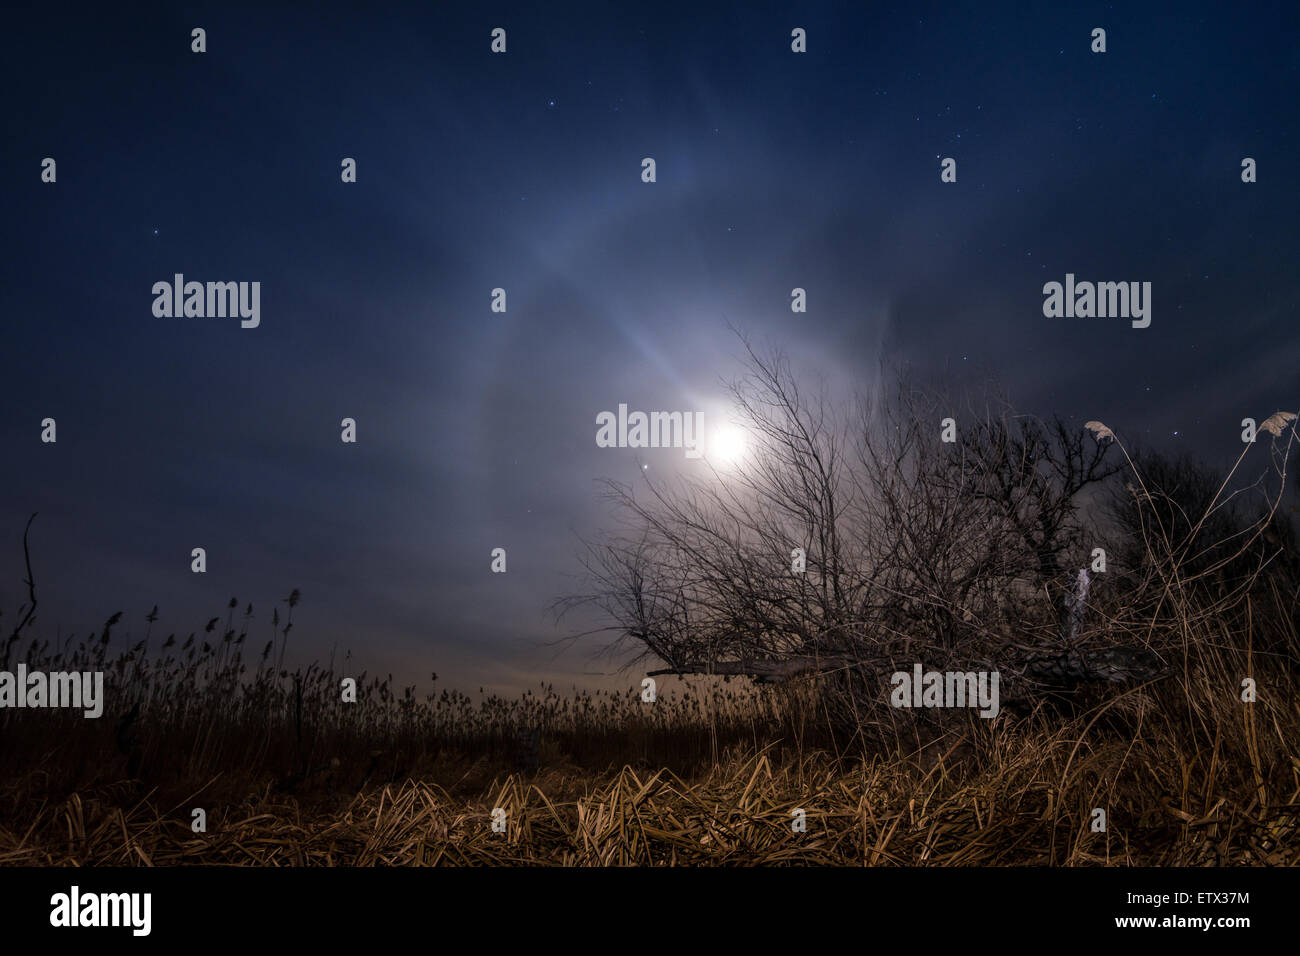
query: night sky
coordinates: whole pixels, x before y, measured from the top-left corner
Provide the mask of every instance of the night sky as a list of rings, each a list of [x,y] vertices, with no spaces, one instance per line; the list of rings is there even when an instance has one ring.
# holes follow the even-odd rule
[[[800,377],[846,395],[876,382],[881,362],[908,364],[933,383],[999,382],[1024,411],[1103,421],[1132,442],[1228,462],[1241,451],[1239,420],[1296,408],[1300,381],[1300,187],[1297,8],[1177,3],[1159,13],[1100,3],[1005,12],[998,5],[736,4],[438,4],[385,13],[360,5],[279,10],[7,12],[4,33],[3,265],[0,270],[0,608],[10,625],[24,596],[21,533],[30,512],[43,637],[90,632],[119,609],[138,639],[151,606],[161,606],[154,635],[198,630],[235,595],[258,613],[249,649],[261,651],[274,603],[300,588],[288,660],[300,663],[350,649],[361,669],[468,690],[598,682],[593,640],[561,651],[549,643],[591,622],[554,622],[550,601],[579,589],[579,540],[615,523],[596,481],[704,469],[675,449],[598,449],[594,417],[604,409],[697,410],[720,423],[742,346],[728,325],[789,354]],[[156,318],[151,287],[179,272],[194,281],[260,281],[261,326],[245,330],[236,318]],[[1042,285],[1073,272],[1080,280],[1152,282],[1151,327],[1116,318],[1045,318]],[[507,548],[508,573],[490,573],[492,548]],[[957,159],[957,183],[940,182],[940,158]],[[207,549],[207,574],[191,573],[191,548]],[[792,288],[807,289],[808,313],[791,313]],[[340,442],[342,418],[357,420],[358,443]],[[206,29],[207,53],[191,53],[191,28]],[[340,181],[342,158],[357,159],[357,183]],[[41,443],[43,418],[57,419],[57,444]],[[808,53],[790,51],[793,28],[806,29]],[[490,52],[494,27],[507,30],[507,53]],[[1257,160],[1258,182],[1242,183],[1242,158]],[[657,182],[641,182],[642,158],[656,159]],[[1107,52],[1090,52],[1094,27],[1106,29]],[[495,287],[507,289],[507,313],[490,310]],[[43,158],[57,160],[57,182],[41,182]]]

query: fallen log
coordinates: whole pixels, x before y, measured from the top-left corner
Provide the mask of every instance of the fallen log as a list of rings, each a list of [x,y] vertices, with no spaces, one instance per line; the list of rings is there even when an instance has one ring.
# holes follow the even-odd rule
[[[1034,654],[1025,659],[1025,675],[1031,679],[1048,685],[1094,682],[1120,683],[1151,680],[1166,672],[1170,668],[1157,653],[1141,648],[1124,648],[1120,647],[1089,651],[1071,651],[1054,654]]]
[[[1009,661],[1007,669],[1041,685],[1058,686],[1096,682],[1119,683],[1151,680],[1167,672],[1170,667],[1157,653],[1141,648],[1110,648],[1092,651],[1043,652],[1017,655]],[[777,683],[805,675],[867,665],[866,661],[856,660],[840,655],[818,657],[803,656],[761,661],[750,660],[695,663],[649,671],[646,676],[679,675],[747,676],[757,683]]]
[[[753,678],[756,683],[774,683],[811,673],[837,669],[851,663],[842,658],[812,657],[794,657],[777,660],[712,662],[707,664],[693,664],[650,671],[646,676],[677,675],[702,675],[745,676]]]

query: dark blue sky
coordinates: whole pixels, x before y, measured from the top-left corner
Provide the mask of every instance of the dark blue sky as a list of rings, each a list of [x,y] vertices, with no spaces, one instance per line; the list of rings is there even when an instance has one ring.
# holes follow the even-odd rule
[[[909,363],[934,381],[995,377],[1025,411],[1101,420],[1135,441],[1235,458],[1240,419],[1295,407],[1300,374],[1296,8],[1190,4],[1134,10],[1127,4],[1000,10],[991,4],[873,9],[869,4],[413,4],[400,13],[321,5],[288,10],[8,12],[3,60],[3,322],[0,326],[0,607],[10,621],[23,597],[20,532],[32,510],[43,634],[89,630],[120,609],[137,630],[157,602],[162,632],[196,630],[236,594],[269,630],[270,605],[296,587],[304,593],[290,650],[308,659],[350,648],[363,666],[415,680],[436,669],[453,686],[512,688],[595,669],[580,648],[556,656],[549,601],[576,589],[578,539],[612,523],[595,480],[684,467],[681,451],[596,448],[594,415],[613,408],[725,410],[722,382],[740,371],[728,322],[790,353],[802,375],[840,389],[869,387],[882,360]],[[1042,285],[1070,272],[1082,279],[1152,282],[1152,322],[1044,318]],[[237,319],[154,317],[151,286],[179,272],[196,281],[261,281],[261,327],[241,330]],[[490,574],[488,553],[507,547],[509,572]],[[957,159],[958,183],[940,183],[939,158]],[[792,287],[808,289],[808,314],[790,313]],[[339,420],[357,419],[359,443],[341,444]],[[339,182],[342,157],[357,158],[358,183]],[[791,28],[808,30],[808,54],[790,52]],[[58,420],[58,444],[40,443],[42,418]],[[189,572],[194,546],[207,548],[208,573]],[[508,30],[508,53],[488,51],[495,26]],[[489,311],[492,288],[507,289],[508,313]],[[192,27],[206,28],[208,52],[190,53]],[[1092,28],[1107,29],[1107,53],[1089,52]],[[1241,183],[1240,161],[1257,159],[1259,182]],[[44,157],[57,159],[58,183],[39,181]],[[658,182],[640,182],[644,156],[656,158]]]

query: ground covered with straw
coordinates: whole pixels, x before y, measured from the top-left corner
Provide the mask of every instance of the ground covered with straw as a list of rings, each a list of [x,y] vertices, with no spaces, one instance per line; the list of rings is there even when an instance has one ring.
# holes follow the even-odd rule
[[[21,655],[31,668],[106,672],[109,706],[98,721],[63,710],[0,710],[0,865],[476,866],[480,865],[1287,866],[1300,862],[1300,690],[1294,670],[1258,659],[1226,660],[1222,649],[1187,657],[1186,671],[1100,695],[1005,709],[996,719],[940,719],[879,707],[849,731],[827,718],[822,687],[813,679],[774,686],[699,680],[644,702],[638,689],[560,693],[548,685],[513,698],[393,690],[388,679],[359,677],[357,701],[345,704],[338,690],[348,666],[288,671],[274,663],[273,643],[249,666],[241,652],[253,612],[238,623],[233,599],[223,635],[212,620],[205,639],[117,640],[117,614],[95,635],[56,648],[34,642]],[[1247,704],[1237,687],[1239,673],[1253,673],[1259,698]]]
[[[1187,764],[1181,777],[1155,774],[1139,741],[1081,748],[1060,736],[1038,739],[1036,748],[998,749],[981,757],[983,768],[939,752],[927,760],[846,761],[820,752],[796,757],[736,750],[690,780],[665,769],[632,768],[596,774],[569,766],[544,767],[534,773],[503,772],[470,793],[465,782],[490,771],[483,763],[441,768],[457,775],[445,785],[421,778],[378,784],[349,795],[321,786],[301,795],[278,792],[272,784],[240,801],[206,801],[202,793],[173,804],[125,783],[32,806],[17,806],[23,787],[10,787],[6,816],[23,822],[0,827],[0,865],[499,866],[845,865],[974,866],[999,865],[1293,865],[1300,860],[1300,786],[1285,795],[1262,791],[1222,792],[1206,774],[1214,757]],[[1096,833],[1090,824],[1097,804],[1109,808],[1106,831]],[[192,809],[206,805],[206,832],[194,833]]]

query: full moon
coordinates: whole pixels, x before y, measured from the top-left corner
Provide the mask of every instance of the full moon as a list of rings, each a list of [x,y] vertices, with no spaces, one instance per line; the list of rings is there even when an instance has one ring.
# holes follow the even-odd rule
[[[731,465],[738,463],[744,456],[746,449],[745,433],[742,428],[732,425],[725,425],[715,431],[707,449],[707,456],[714,464]]]

